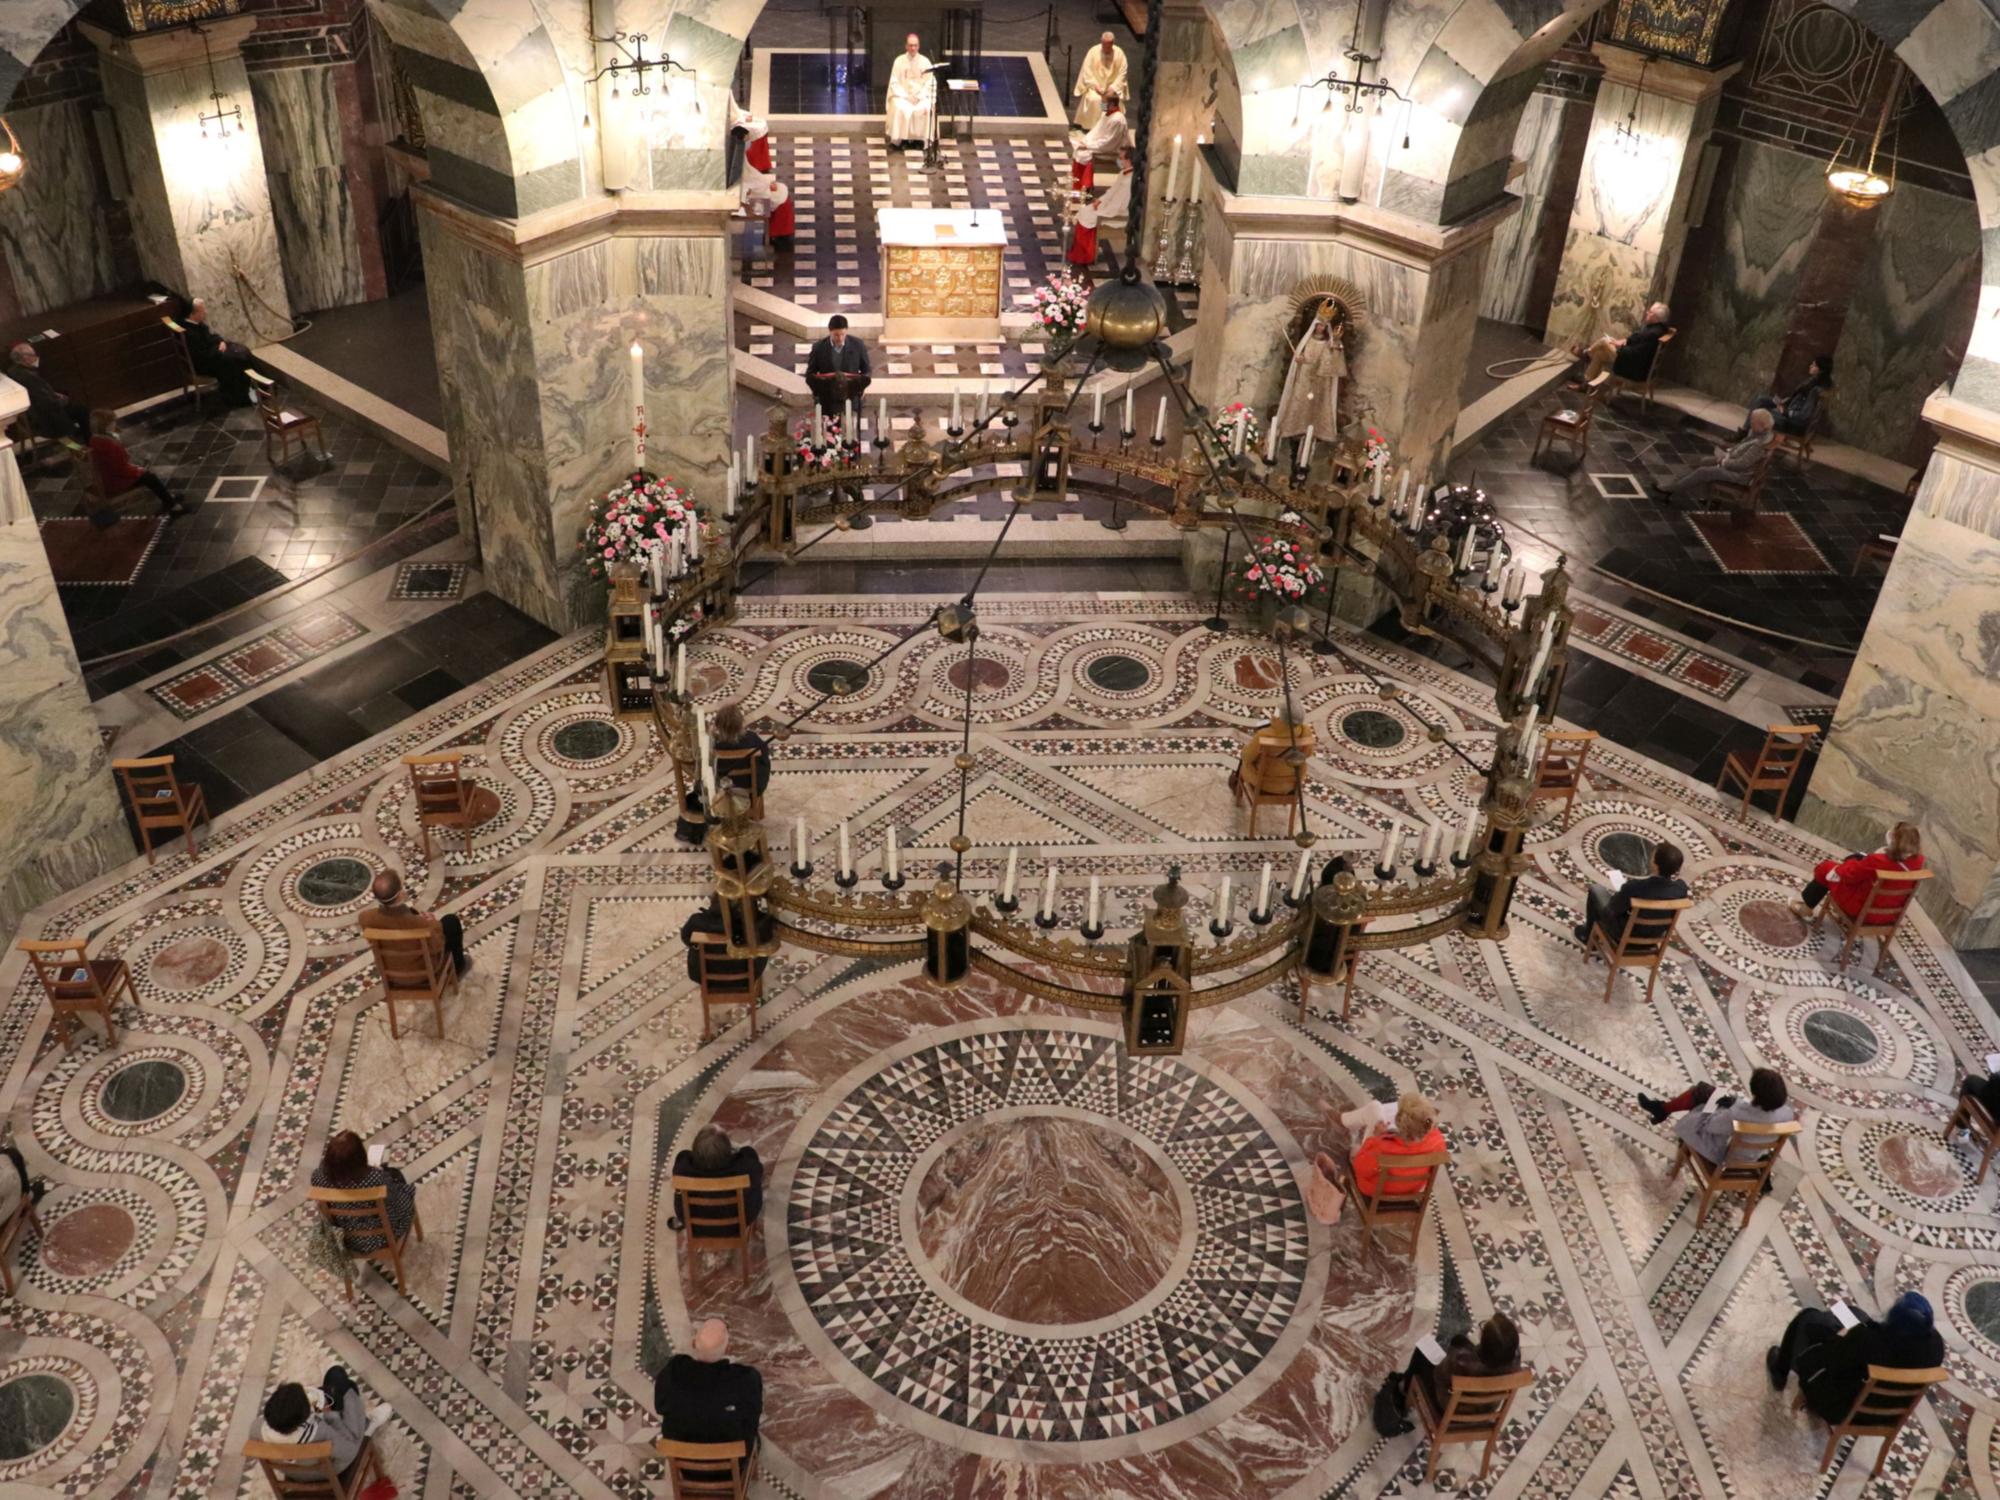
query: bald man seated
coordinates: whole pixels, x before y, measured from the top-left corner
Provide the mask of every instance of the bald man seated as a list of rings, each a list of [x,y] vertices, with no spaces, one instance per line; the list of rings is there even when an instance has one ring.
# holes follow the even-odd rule
[[[400,875],[394,869],[384,869],[371,883],[371,893],[378,904],[374,910],[363,913],[360,924],[364,928],[419,929],[439,931],[457,974],[462,977],[472,965],[465,952],[462,921],[457,915],[429,913],[417,910],[409,903]]]
[[[183,324],[190,360],[196,372],[216,379],[220,396],[232,407],[251,404],[248,376],[251,360],[247,349],[222,339],[209,325],[205,299],[194,298]]]
[[[1604,335],[1593,342],[1587,351],[1572,351],[1588,358],[1583,378],[1586,384],[1594,382],[1608,372],[1624,380],[1640,384],[1650,378],[1663,338],[1671,332],[1669,307],[1664,302],[1654,302],[1647,307],[1642,325],[1621,338]]]

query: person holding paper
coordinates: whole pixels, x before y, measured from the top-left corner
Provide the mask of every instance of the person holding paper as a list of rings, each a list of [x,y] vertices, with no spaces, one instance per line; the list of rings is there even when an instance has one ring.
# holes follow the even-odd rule
[[[325,1370],[320,1391],[323,1404],[316,1410],[304,1387],[299,1382],[284,1382],[271,1393],[263,1408],[263,1421],[272,1441],[294,1441],[304,1446],[325,1442],[332,1447],[331,1462],[345,1487],[358,1460],[368,1432],[368,1410],[361,1392],[343,1366],[335,1364]]]
[[[1616,886],[1592,883],[1587,890],[1584,922],[1572,929],[1576,939],[1587,946],[1591,927],[1601,927],[1614,946],[1623,935],[1631,916],[1631,904],[1634,900],[1667,901],[1684,899],[1688,893],[1687,885],[1678,878],[1685,857],[1676,845],[1663,841],[1654,848],[1651,874],[1635,880],[1618,877]]]
[[[385,1164],[379,1151],[371,1151],[356,1132],[341,1131],[329,1138],[320,1164],[311,1175],[311,1186],[322,1188],[351,1189],[387,1188],[386,1204],[390,1225],[398,1241],[408,1236],[415,1213],[415,1191],[400,1169]],[[379,1233],[344,1231],[342,1240],[351,1256],[383,1249],[385,1242]]]
[[[1419,1342],[1404,1372],[1388,1377],[1395,1388],[1391,1396],[1406,1415],[1418,1382],[1434,1412],[1442,1413],[1448,1405],[1452,1383],[1459,1377],[1487,1377],[1511,1374],[1521,1368],[1518,1326],[1505,1314],[1497,1311],[1479,1327],[1477,1343],[1463,1331],[1453,1336],[1448,1345],[1440,1347],[1432,1336]],[[1400,1431],[1408,1432],[1414,1427],[1405,1415]]]
[[[386,868],[376,876],[371,885],[371,893],[378,904],[375,910],[367,914],[360,925],[396,929],[435,929],[440,933],[446,952],[461,978],[471,968],[471,960],[465,953],[462,921],[457,915],[428,913],[417,910],[406,900],[401,875],[393,869]]]
[[[1639,1105],[1658,1125],[1674,1114],[1689,1111],[1674,1129],[1678,1139],[1712,1165],[1721,1163],[1731,1148],[1735,1121],[1756,1125],[1782,1124],[1797,1118],[1788,1101],[1788,1087],[1779,1072],[1762,1066],[1751,1073],[1747,1099],[1731,1094],[1717,1096],[1713,1083],[1704,1080],[1666,1101],[1638,1094]]]
[[[1802,888],[1800,901],[1792,903],[1790,910],[1804,921],[1815,921],[1822,903],[1831,891],[1835,903],[1850,917],[1859,916],[1879,871],[1911,872],[1924,868],[1920,831],[1910,822],[1900,822],[1893,827],[1885,847],[1867,854],[1851,854],[1844,860],[1823,860],[1815,867],[1812,879]]]
[[[848,333],[848,319],[836,313],[827,322],[827,335],[812,346],[808,358],[807,381],[818,409],[829,419],[841,419],[849,403],[859,403],[872,378],[871,364],[864,342]],[[843,431],[842,440],[853,441],[856,434]]]
[[[1920,1293],[1908,1290],[1897,1299],[1881,1322],[1857,1315],[1839,1301],[1833,1309],[1807,1308],[1794,1315],[1779,1343],[1768,1348],[1765,1363],[1774,1390],[1782,1392],[1791,1373],[1797,1372],[1807,1408],[1829,1425],[1847,1419],[1867,1378],[1870,1364],[1898,1370],[1928,1370],[1945,1364],[1944,1342],[1935,1328],[1932,1304]]]
[[[1383,1159],[1403,1155],[1422,1155],[1448,1150],[1448,1143],[1436,1123],[1436,1107],[1420,1093],[1411,1092],[1402,1095],[1396,1106],[1392,1127],[1387,1121],[1378,1122],[1351,1155],[1350,1161],[1356,1191],[1364,1196],[1374,1195],[1380,1183]],[[1408,1186],[1397,1189],[1404,1196],[1413,1191]]]
[[[763,1200],[763,1165],[757,1151],[749,1145],[736,1146],[719,1126],[709,1123],[698,1132],[690,1148],[679,1151],[672,1162],[672,1176],[715,1178],[747,1176],[751,1182],[745,1198],[747,1216],[754,1223],[761,1211]],[[677,1193],[673,1218],[669,1222],[669,1228],[678,1231],[681,1226],[682,1202]],[[705,1232],[699,1221],[693,1232],[698,1239]]]
[[[1960,1095],[1975,1098],[1989,1115],[2000,1118],[2000,1065],[1996,1065],[1996,1059],[2000,1059],[2000,1053],[1994,1053],[1987,1056],[1988,1067],[1996,1070],[1988,1076],[1983,1077],[1968,1073],[1960,1085]]]

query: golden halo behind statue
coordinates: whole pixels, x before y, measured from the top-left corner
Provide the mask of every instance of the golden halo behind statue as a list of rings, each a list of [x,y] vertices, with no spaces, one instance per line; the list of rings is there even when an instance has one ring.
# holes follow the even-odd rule
[[[1366,320],[1367,300],[1361,289],[1349,280],[1333,276],[1319,276],[1306,279],[1297,284],[1291,294],[1292,311],[1287,321],[1290,345],[1295,347],[1312,319],[1335,312],[1348,331],[1356,330]]]

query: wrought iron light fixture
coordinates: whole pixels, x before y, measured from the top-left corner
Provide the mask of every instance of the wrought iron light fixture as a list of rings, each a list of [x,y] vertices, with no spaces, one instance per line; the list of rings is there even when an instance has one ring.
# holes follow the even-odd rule
[[[1634,86],[1633,98],[1626,117],[1616,125],[1613,144],[1628,156],[1636,156],[1641,152],[1642,136],[1636,124],[1636,110],[1638,98],[1643,94],[1646,71],[1650,64],[1651,54],[1643,54],[1637,81]]]
[[[647,57],[645,50],[649,37],[644,33],[614,32],[607,36],[592,36],[593,44],[615,48],[624,56],[600,68],[589,80],[593,84],[608,76],[612,79],[612,99],[620,98],[620,80],[631,79],[624,91],[635,98],[649,96],[653,91],[649,79],[654,69],[665,70],[669,76],[677,72],[698,80],[698,71],[677,61],[663,51],[659,56]],[[698,93],[693,100],[696,117],[702,117],[702,108]],[[591,124],[587,108],[582,123],[587,130]]]
[[[1883,136],[1902,84],[1900,61],[1892,61],[1892,73],[1884,93],[1865,165],[1842,167],[1841,161],[1852,135],[1844,137],[1829,164],[1827,178],[1829,189],[1857,207],[1865,207],[1882,200],[1895,190],[1893,145],[1888,157],[1889,176],[1885,177],[1875,171]]]
[[[0,192],[4,192],[17,184],[25,174],[27,163],[17,138],[5,118],[0,116],[0,131],[5,133],[5,147],[0,149]]]
[[[1380,62],[1382,22],[1385,6],[1363,0],[1356,7],[1354,30],[1343,58],[1352,67],[1353,77],[1342,77],[1338,66],[1319,79],[1299,85],[1295,93],[1294,126],[1299,125],[1304,92],[1324,88],[1328,91],[1322,113],[1331,112],[1337,97],[1345,96],[1347,113],[1362,113],[1365,98],[1373,97],[1379,109],[1385,99],[1392,97],[1407,106],[1409,99],[1380,76],[1371,80],[1363,75]],[[1408,118],[1405,114],[1403,148],[1408,149]]]
[[[217,128],[215,140],[226,140],[229,136],[229,124],[233,119],[240,133],[242,126],[242,108],[227,100],[219,88],[206,29],[197,25],[192,28],[201,39],[211,88],[209,97],[214,107],[213,112],[202,112],[198,117],[202,139],[210,139],[209,126],[213,123]]]

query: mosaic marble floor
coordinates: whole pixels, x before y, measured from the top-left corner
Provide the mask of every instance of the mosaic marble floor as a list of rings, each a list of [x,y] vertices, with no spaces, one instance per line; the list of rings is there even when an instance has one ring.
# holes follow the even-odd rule
[[[2000,1027],[1924,921],[1879,979],[1833,970],[1830,947],[1783,911],[1814,842],[1608,745],[1567,830],[1543,820],[1504,947],[1447,940],[1365,962],[1351,1022],[1272,990],[1199,1015],[1184,1058],[1127,1059],[1098,1017],[1063,1013],[985,981],[941,994],[906,966],[781,953],[757,1039],[738,1023],[702,1047],[675,931],[701,892],[703,860],[674,844],[661,754],[646,731],[603,721],[592,637],[559,641],[223,817],[201,854],[126,868],[38,913],[29,930],[88,933],[138,980],[117,1045],[59,1046],[15,953],[0,967],[10,1123],[33,1168],[53,1181],[0,1342],[0,1492],[197,1499],[262,1493],[237,1456],[269,1386],[341,1359],[393,1414],[379,1441],[406,1497],[661,1495],[648,1373],[699,1317],[721,1311],[768,1383],[760,1496],[1320,1497],[1428,1494],[1416,1439],[1377,1440],[1366,1418],[1371,1389],[1418,1336],[1510,1311],[1537,1372],[1488,1481],[1454,1448],[1435,1489],[1482,1496],[1995,1496],[2000,1450],[2000,1175],[1974,1188],[1969,1150],[1938,1139],[1957,1070],[2000,1044]],[[1224,872],[1243,886],[1284,843],[1248,839],[1221,786],[1241,735],[1280,700],[1267,645],[1199,628],[1206,603],[1177,595],[1014,595],[983,604],[968,882],[989,888],[1010,842],[1105,876],[1109,927],[1121,936],[1169,861],[1183,866],[1199,923]],[[893,822],[921,871],[952,831],[963,652],[924,631],[928,599],[756,597],[693,653],[701,697],[779,715],[805,705],[814,670],[903,647],[777,757],[769,820],[851,821],[865,873]],[[1325,848],[1372,848],[1387,816],[1458,819],[1492,739],[1485,690],[1381,639],[1350,650],[1407,689],[1393,700],[1331,659],[1298,663],[1292,689],[1320,733],[1308,804]],[[1813,1475],[1821,1439],[1768,1390],[1758,1356],[1796,1306],[1840,1296],[1877,1310],[1906,1286],[1927,1292],[1945,1329],[1951,1372],[1869,1485],[1872,1441],[1829,1482]],[[1309,1153],[1345,1147],[1339,1111],[1414,1082],[1438,1101],[1452,1162],[1413,1256],[1306,1218],[1296,1175]],[[1808,1126],[1745,1232],[1724,1212],[1697,1231],[1689,1189],[1665,1180],[1673,1143],[1631,1100],[1705,1075],[1731,1087],[1766,1060],[1790,1077]],[[332,1128],[360,1130],[416,1181],[424,1226],[405,1297],[371,1271],[351,1304],[306,1255],[306,1176]],[[465,921],[475,966],[436,1038],[419,1026],[392,1043],[354,923],[367,876],[386,860]],[[1662,836],[1686,848],[1698,904],[1651,1007],[1624,981],[1609,1006],[1568,930],[1592,872],[1636,865]],[[764,1153],[771,1189],[747,1287],[729,1265],[684,1266],[664,1226],[663,1163],[712,1118]],[[400,754],[461,745],[503,806],[472,852],[422,858]]]

